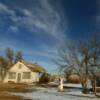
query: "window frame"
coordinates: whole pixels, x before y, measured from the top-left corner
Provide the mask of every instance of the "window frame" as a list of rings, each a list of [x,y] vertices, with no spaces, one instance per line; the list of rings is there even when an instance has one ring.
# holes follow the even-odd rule
[[[22,68],[22,64],[19,64],[18,68],[21,69]]]
[[[31,79],[31,72],[23,72],[22,80],[23,79]],[[25,76],[25,74],[26,74],[26,75]]]
[[[16,79],[16,72],[9,72],[8,77],[10,79]]]

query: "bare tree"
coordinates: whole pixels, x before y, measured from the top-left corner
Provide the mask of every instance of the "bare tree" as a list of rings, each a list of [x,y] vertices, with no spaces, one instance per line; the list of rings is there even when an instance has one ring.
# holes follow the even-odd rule
[[[6,51],[6,58],[7,58],[9,62],[9,66],[11,66],[13,63],[14,58],[14,54],[13,49],[9,48],[7,48]]]
[[[100,65],[98,63],[100,60],[100,39],[97,39],[96,35],[95,38],[93,35],[92,41],[89,40],[84,42],[84,41],[78,43],[74,43],[72,42],[68,43],[60,48],[58,51],[58,59],[56,59],[55,63],[61,67],[59,68],[63,70],[61,71],[69,72],[70,69],[74,69],[77,73],[80,79],[81,84],[82,84],[84,94],[85,93],[89,92],[88,91],[88,88],[87,81],[90,76],[90,74],[94,75],[95,78],[96,73],[97,72],[92,69],[96,69],[98,65],[99,67]]]
[[[4,57],[0,56],[0,76],[2,83],[6,75],[8,68],[8,62]]]
[[[23,59],[23,55],[21,51],[18,51],[15,56],[15,63],[19,61],[22,61]]]
[[[95,89],[96,85],[96,78],[98,73],[100,73],[100,34],[94,34],[91,40],[91,42],[90,49],[91,47],[90,52],[90,56],[91,56],[89,61],[90,67],[90,69],[89,69],[91,76],[92,74],[93,84],[93,89],[96,95],[96,87]]]

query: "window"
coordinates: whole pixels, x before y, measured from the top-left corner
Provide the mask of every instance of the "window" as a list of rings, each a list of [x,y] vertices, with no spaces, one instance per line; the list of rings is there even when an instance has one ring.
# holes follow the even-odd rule
[[[20,63],[19,65],[19,69],[21,69],[22,65]]]
[[[14,72],[10,72],[9,75],[9,79],[15,79],[16,77],[16,73]]]
[[[30,79],[31,77],[31,73],[29,72],[23,72],[23,79]]]

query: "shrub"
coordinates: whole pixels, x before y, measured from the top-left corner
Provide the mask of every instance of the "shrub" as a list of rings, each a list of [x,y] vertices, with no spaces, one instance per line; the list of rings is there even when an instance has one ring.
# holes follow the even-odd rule
[[[74,74],[75,75],[70,75],[67,80],[67,82],[72,83],[80,83],[80,80],[78,75]]]
[[[47,73],[43,73],[43,74],[40,79],[39,82],[40,83],[48,83],[50,80],[50,75]]]

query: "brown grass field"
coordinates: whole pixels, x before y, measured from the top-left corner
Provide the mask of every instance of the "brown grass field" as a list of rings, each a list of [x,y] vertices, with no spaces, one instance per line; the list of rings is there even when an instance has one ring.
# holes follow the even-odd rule
[[[0,83],[0,100],[32,100],[30,99],[19,96],[16,96],[11,93],[18,92],[20,92],[18,93],[23,92],[23,93],[35,91],[35,88],[33,91],[32,86],[30,86],[26,84],[21,84],[7,83],[3,83],[5,84]]]

